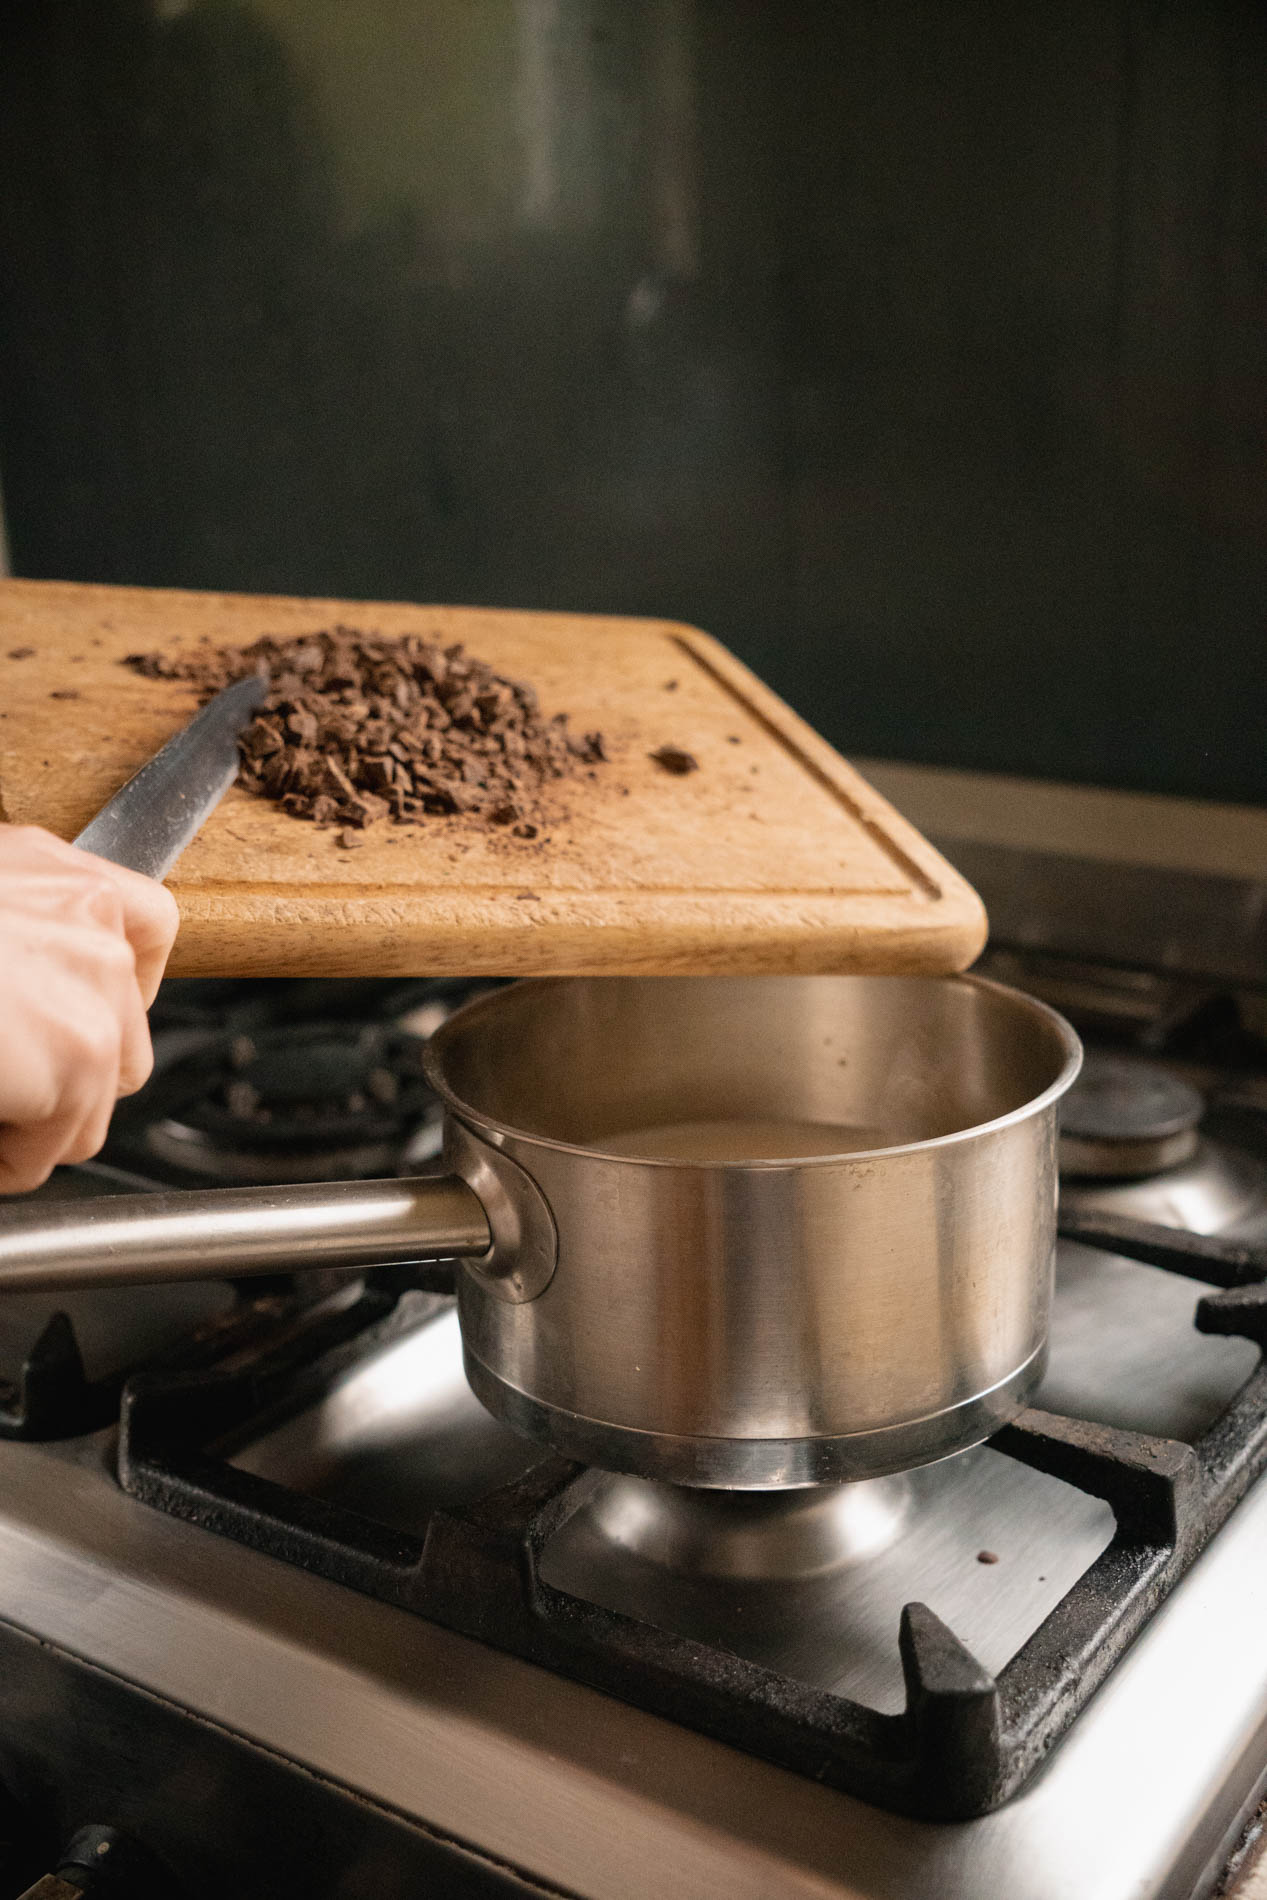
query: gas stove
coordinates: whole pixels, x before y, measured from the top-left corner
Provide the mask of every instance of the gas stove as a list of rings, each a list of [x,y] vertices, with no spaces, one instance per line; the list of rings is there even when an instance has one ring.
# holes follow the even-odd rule
[[[1133,964],[1080,935],[1083,910],[1019,900],[1016,864],[996,893],[981,862],[970,867],[998,921],[984,970],[1057,1004],[1088,1040],[1089,1063],[1063,1118],[1062,1234],[1049,1368],[1034,1409],[979,1449],[899,1477],[760,1498],[688,1492],[563,1464],[498,1425],[468,1391],[448,1272],[401,1269],[75,1296],[12,1296],[0,1308],[0,1643],[8,1688],[0,1780],[12,1803],[13,1891],[48,1868],[83,1824],[105,1825],[164,1868],[162,1893],[363,1895],[497,1893],[969,1900],[996,1890],[1024,1900],[1189,1900],[1211,1893],[1267,1781],[1267,1488],[1256,1481],[1267,1454],[1267,1041],[1252,961],[1156,954],[1142,930]],[[171,985],[158,1008],[156,1081],[119,1117],[105,1158],[54,1183],[51,1192],[427,1169],[438,1118],[418,1084],[415,1047],[461,995],[458,986]]]

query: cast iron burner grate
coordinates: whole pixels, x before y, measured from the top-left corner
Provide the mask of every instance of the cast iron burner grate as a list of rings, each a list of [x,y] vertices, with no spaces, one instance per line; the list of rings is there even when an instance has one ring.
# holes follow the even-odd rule
[[[108,1155],[119,1163],[173,1185],[274,1183],[381,1176],[413,1171],[439,1148],[440,1106],[421,1072],[426,1034],[454,1007],[490,984],[436,979],[394,983],[366,979],[342,981],[178,982],[163,984],[153,1012],[155,1072],[142,1090],[120,1103],[111,1124]]]
[[[317,1400],[346,1366],[419,1320],[419,1293],[400,1299],[409,1276],[381,1274],[319,1306],[282,1294],[246,1304],[208,1328],[164,1368],[134,1376],[124,1391],[118,1470],[124,1489],[145,1502],[892,1810],[930,1819],[967,1819],[997,1807],[1020,1789],[1267,1463],[1267,1251],[1110,1217],[1079,1214],[1062,1223],[1067,1235],[1222,1287],[1198,1302],[1194,1323],[1205,1333],[1245,1336],[1260,1348],[1259,1364],[1227,1409],[1194,1445],[1030,1410],[992,1439],[993,1449],[1107,1502],[1117,1519],[1114,1539],[1008,1664],[993,1677],[929,1608],[907,1605],[898,1635],[907,1702],[902,1714],[881,1714],[837,1694],[801,1685],[761,1665],[564,1594],[542,1580],[539,1559],[548,1540],[590,1497],[602,1475],[546,1454],[522,1476],[464,1506],[433,1510],[421,1535],[411,1535],[230,1464],[234,1449]]]

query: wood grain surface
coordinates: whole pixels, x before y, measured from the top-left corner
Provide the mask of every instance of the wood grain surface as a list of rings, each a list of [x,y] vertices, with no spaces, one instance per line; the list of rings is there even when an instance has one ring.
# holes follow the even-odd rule
[[[0,583],[0,817],[72,836],[195,709],[189,686],[143,679],[119,664],[126,654],[316,631],[336,623],[460,642],[500,670],[537,686],[545,713],[568,712],[575,731],[602,730],[611,761],[544,793],[542,837],[523,841],[461,817],[371,827],[359,849],[234,787],[168,879],[183,912],[172,974],[208,976],[951,971],[968,965],[985,941],[985,913],[971,888],[841,758],[718,643],[689,626],[645,620],[11,581]],[[665,744],[691,752],[700,768],[684,777],[668,775],[648,754]]]

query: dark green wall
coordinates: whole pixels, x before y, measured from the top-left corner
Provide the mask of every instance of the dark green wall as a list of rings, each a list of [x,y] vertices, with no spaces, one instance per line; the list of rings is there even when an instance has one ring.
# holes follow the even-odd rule
[[[1137,0],[534,0],[10,0],[0,32],[0,448],[15,572],[41,576],[658,613],[701,623],[728,641],[846,750],[1267,802],[1267,9],[1247,1],[1149,5]]]

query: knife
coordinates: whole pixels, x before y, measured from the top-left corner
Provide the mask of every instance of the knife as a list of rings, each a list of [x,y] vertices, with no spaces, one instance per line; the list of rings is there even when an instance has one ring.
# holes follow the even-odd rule
[[[250,722],[269,691],[266,675],[254,674],[223,689],[110,799],[73,842],[98,856],[161,881],[232,784],[239,770],[238,736]]]

